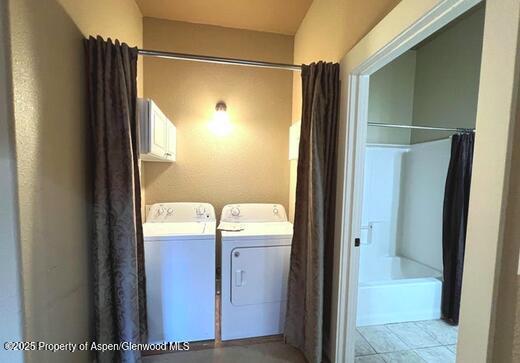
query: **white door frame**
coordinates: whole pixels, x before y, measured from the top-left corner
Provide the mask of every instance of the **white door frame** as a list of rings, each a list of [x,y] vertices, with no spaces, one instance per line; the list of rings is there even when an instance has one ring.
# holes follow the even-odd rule
[[[480,0],[403,0],[364,38],[342,59],[340,70],[342,82],[340,101],[340,120],[337,197],[337,217],[341,223],[337,223],[336,232],[334,276],[335,294],[332,299],[337,305],[333,306],[333,319],[336,323],[332,335],[336,339],[332,357],[334,362],[354,362],[354,336],[356,324],[356,314],[359,258],[359,249],[354,247],[354,238],[360,236],[365,137],[367,130],[369,76],[429,36],[482,1]]]

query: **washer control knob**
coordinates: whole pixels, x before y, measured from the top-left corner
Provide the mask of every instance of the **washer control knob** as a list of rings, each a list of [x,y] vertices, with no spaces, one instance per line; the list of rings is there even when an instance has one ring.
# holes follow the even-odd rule
[[[234,253],[234,257],[239,257],[240,256],[240,252],[236,251]]]
[[[275,207],[277,206],[273,207],[273,213],[274,215],[278,215],[279,213],[279,211],[277,207]]]
[[[240,214],[240,209],[237,207],[232,207],[231,210],[231,215],[235,217],[238,217]]]
[[[173,213],[173,209],[172,208],[168,208],[167,213],[167,215],[172,215]]]

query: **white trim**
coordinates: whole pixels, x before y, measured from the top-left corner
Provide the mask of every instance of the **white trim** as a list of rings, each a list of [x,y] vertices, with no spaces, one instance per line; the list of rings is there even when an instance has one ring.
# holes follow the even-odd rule
[[[354,362],[354,338],[356,319],[359,249],[353,247],[354,237],[359,235],[361,213],[364,152],[364,141],[367,130],[368,114],[367,110],[368,100],[369,75],[381,68],[480,2],[482,0],[430,0],[426,1],[404,0],[342,59],[340,72],[343,82],[340,99],[340,134],[338,166],[337,220],[342,222],[336,228],[334,278],[333,318],[336,323],[332,332],[335,339],[335,346],[332,359],[336,362]]]

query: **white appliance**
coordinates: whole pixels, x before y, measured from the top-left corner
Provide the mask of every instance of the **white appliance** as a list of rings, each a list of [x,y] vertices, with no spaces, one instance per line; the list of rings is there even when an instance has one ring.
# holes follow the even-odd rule
[[[148,335],[150,343],[178,341],[195,341],[215,339],[215,237],[216,227],[214,207],[207,203],[159,203],[151,206],[146,221],[143,225],[145,252],[145,264],[147,296]]]
[[[176,160],[176,127],[152,100],[139,98],[137,104],[140,129],[140,159],[144,161],[149,161],[172,162]]]
[[[281,334],[284,329],[288,276],[293,227],[292,223],[288,222],[284,207],[278,204],[236,204],[224,206],[220,222],[221,238],[221,340],[227,340]]]

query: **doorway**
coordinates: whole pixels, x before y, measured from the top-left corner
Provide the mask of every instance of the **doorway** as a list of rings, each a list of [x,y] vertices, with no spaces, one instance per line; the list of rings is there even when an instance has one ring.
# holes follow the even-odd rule
[[[343,80],[348,79],[348,83],[342,91],[347,102],[342,104],[342,115],[346,122],[343,136],[347,138],[341,144],[345,145],[345,150],[340,150],[340,164],[344,165],[345,179],[341,180],[339,188],[342,200],[340,205],[343,223],[340,233],[341,244],[338,249],[339,273],[337,281],[339,294],[337,311],[338,317],[336,360],[354,361],[355,353],[355,344],[357,312],[362,309],[358,304],[360,289],[358,283],[360,276],[360,252],[363,248],[363,238],[370,238],[367,234],[380,227],[379,235],[384,234],[385,229],[363,218],[363,190],[365,161],[367,138],[379,132],[369,131],[376,128],[368,123],[403,124],[405,120],[394,121],[369,119],[372,86],[371,79],[376,73],[410,50],[415,51],[436,36],[439,31],[453,26],[452,22],[469,16],[475,9],[471,10],[479,1],[470,2],[451,1],[438,3],[432,8],[417,9],[420,7],[407,4],[396,8],[395,17],[402,16],[403,22],[403,29],[387,36],[385,41],[376,38],[391,25],[382,23],[342,60]],[[374,142],[368,147],[386,149],[388,153],[401,154],[408,153],[415,143],[420,143],[449,141],[449,133],[442,133],[443,130],[418,130],[412,139],[411,134],[415,130],[408,130],[410,140],[404,149],[399,142]],[[459,127],[466,128],[472,125],[458,125],[450,120],[446,125],[431,125],[446,129],[453,135]],[[398,220],[394,221],[393,232],[398,233],[399,229],[401,208],[394,205],[395,215]],[[420,137],[433,132],[437,135],[426,140]],[[439,280],[439,276],[429,272],[425,277]],[[354,242],[359,237],[361,241],[361,249],[355,248]],[[385,133],[398,135],[399,131],[397,127]],[[429,126],[424,121],[415,121],[421,126]],[[440,318],[439,312],[426,319]],[[473,107],[473,128],[475,121],[476,107]],[[415,6],[417,13],[407,14]],[[386,225],[386,232],[392,231],[392,227]],[[475,77],[479,79],[478,69]],[[397,245],[393,245],[395,253]],[[404,320],[414,320],[408,317]],[[417,16],[418,12],[424,15]]]
[[[364,150],[364,173],[360,232],[360,250],[355,349],[356,360],[361,361],[368,359],[390,361],[398,359],[414,362],[455,362],[460,301],[460,284],[452,281],[462,278],[452,272],[458,262],[462,270],[463,252],[452,248],[455,240],[447,233],[449,221],[443,221],[443,211],[449,208],[448,170],[456,170],[455,162],[449,161],[457,146],[452,149],[452,141],[470,137],[471,149],[476,119],[484,18],[484,6],[478,6],[457,18],[397,58],[369,76],[368,122]],[[463,201],[452,207],[462,213],[468,208]]]

